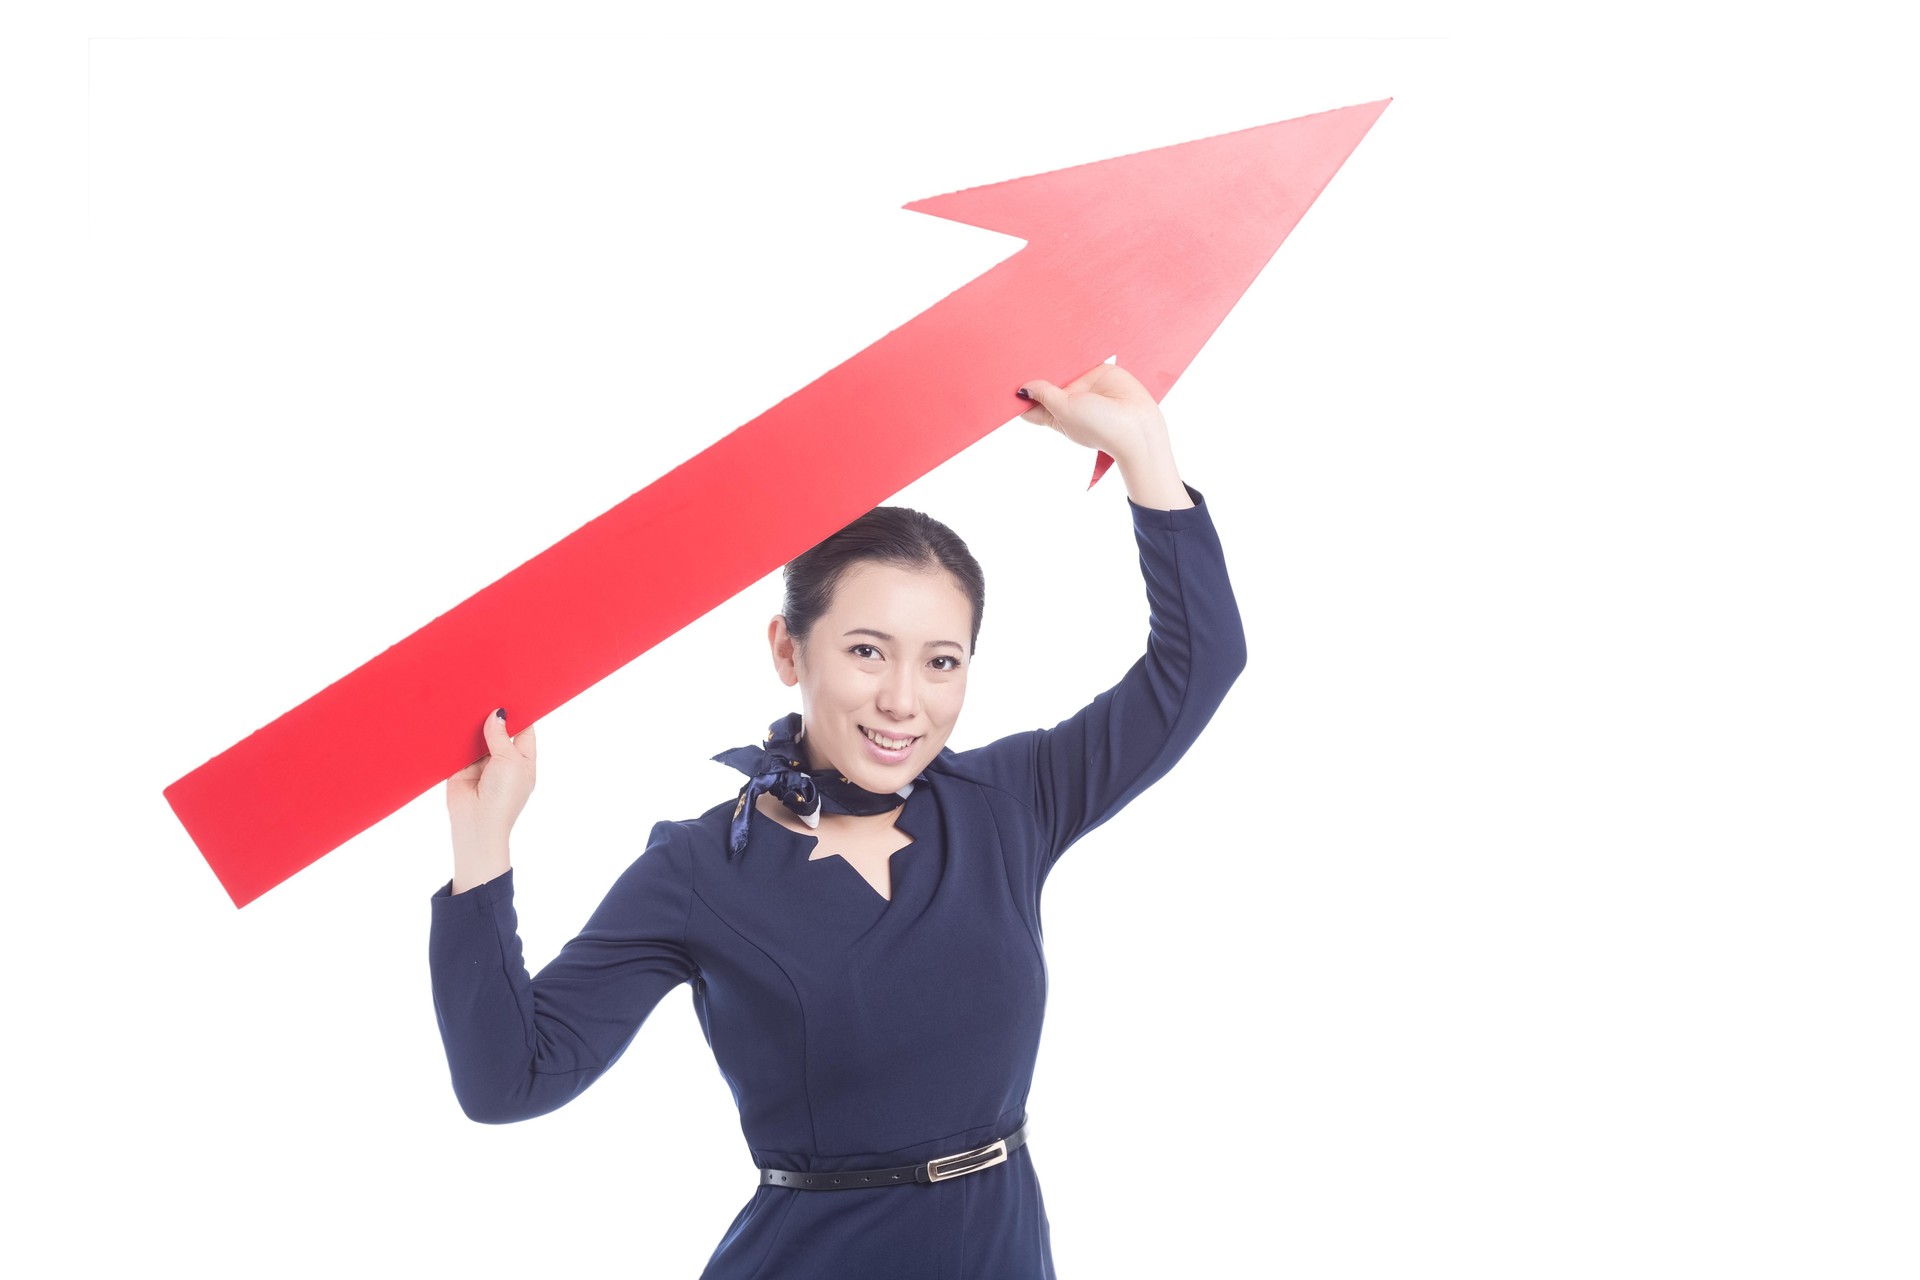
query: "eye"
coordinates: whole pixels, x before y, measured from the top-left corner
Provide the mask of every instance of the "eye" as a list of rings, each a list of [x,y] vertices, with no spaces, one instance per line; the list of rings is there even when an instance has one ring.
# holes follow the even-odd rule
[[[851,647],[849,651],[852,655],[863,660],[874,660],[880,657],[879,651],[873,645],[862,643]]]
[[[941,655],[931,660],[939,671],[950,672],[958,670],[960,665],[959,659],[952,655]],[[941,663],[950,664],[945,666],[940,666]]]

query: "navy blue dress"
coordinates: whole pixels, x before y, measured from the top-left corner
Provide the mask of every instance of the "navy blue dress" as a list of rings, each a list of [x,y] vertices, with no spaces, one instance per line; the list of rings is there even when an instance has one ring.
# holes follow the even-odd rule
[[[474,1121],[503,1124],[542,1115],[570,1101],[616,1062],[662,997],[686,981],[702,1028],[736,1100],[750,1153],[741,1182],[756,1185],[759,1165],[814,1172],[910,1164],[994,1141],[1023,1123],[1048,990],[1040,921],[1040,890],[1060,854],[1169,770],[1195,740],[1245,663],[1245,639],[1216,532],[1201,495],[1189,488],[1195,507],[1162,512],[1129,503],[1152,615],[1147,651],[1116,686],[1052,729],[1017,733],[970,751],[942,750],[896,820],[913,842],[891,855],[892,899],[885,898],[843,857],[809,858],[816,841],[755,812],[747,850],[725,857],[733,795],[696,819],[661,822],[578,935],[531,981],[523,964],[510,872],[456,896],[447,883],[431,897],[430,969],[436,1010],[459,1104]],[[1053,1277],[1048,1224],[1029,1143],[1002,1164],[938,1183],[821,1191],[757,1185],[713,1253],[701,1280],[1039,1280]]]

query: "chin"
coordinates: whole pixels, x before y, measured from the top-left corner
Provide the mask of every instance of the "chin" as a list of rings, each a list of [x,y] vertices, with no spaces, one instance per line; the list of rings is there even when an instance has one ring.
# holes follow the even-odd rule
[[[877,794],[887,794],[896,792],[912,780],[918,770],[911,772],[896,770],[888,776],[878,776],[873,774],[855,775],[845,775],[856,785],[867,791]]]

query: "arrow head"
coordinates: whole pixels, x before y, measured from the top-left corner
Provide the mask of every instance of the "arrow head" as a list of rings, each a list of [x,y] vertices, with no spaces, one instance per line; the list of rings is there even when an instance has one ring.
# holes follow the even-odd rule
[[[904,208],[1023,238],[1028,246],[995,270],[1018,276],[1020,294],[1081,330],[1081,363],[1039,372],[1063,385],[1111,355],[1134,375],[1160,401],[1391,101],[1386,99],[918,200]],[[1096,483],[1111,461],[1103,455],[1093,472]]]
[[[1392,100],[1385,99],[917,200],[902,207],[1040,243],[1057,238],[1074,239],[1143,223],[1204,229],[1209,239],[1225,226],[1266,245],[1268,257],[1318,195]]]

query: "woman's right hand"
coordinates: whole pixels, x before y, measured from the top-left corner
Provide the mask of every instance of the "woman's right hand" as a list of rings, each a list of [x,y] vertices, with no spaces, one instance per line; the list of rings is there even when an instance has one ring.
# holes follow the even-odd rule
[[[458,881],[462,872],[504,871],[508,835],[534,788],[536,772],[536,736],[534,726],[528,725],[516,736],[508,736],[501,711],[487,714],[483,731],[489,754],[448,779],[447,802],[452,829]],[[455,885],[455,893],[471,886]],[[476,875],[477,880],[490,879],[491,875]]]

